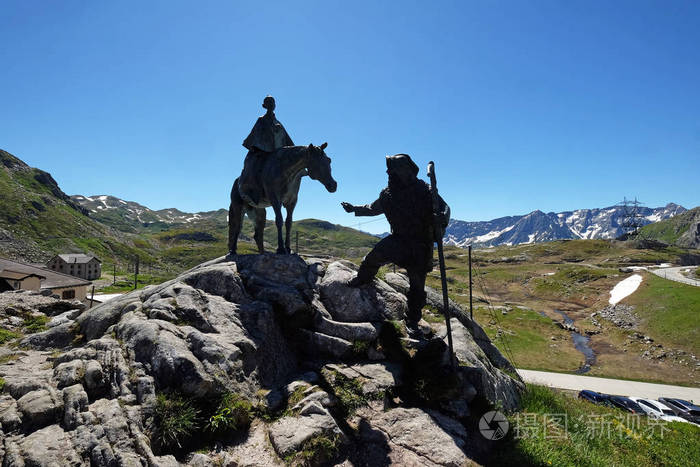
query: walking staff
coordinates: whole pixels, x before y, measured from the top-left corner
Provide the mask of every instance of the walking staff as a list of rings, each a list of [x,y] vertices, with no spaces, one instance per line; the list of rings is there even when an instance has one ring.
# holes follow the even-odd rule
[[[435,174],[434,161],[429,162],[427,170],[430,181],[430,189],[432,194],[433,204],[433,211],[435,215],[434,228],[435,242],[437,243],[443,300],[443,310],[445,315],[450,356],[450,359],[453,370],[456,370],[456,359],[454,354],[450,320],[449,303],[445,265],[442,240],[443,230],[439,220],[439,198]]]

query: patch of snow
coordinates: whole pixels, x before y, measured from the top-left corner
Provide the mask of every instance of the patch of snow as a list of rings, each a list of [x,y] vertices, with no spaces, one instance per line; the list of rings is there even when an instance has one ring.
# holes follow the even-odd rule
[[[528,241],[525,243],[533,243],[535,239],[536,235],[536,234],[533,233],[528,235]]]
[[[653,214],[645,217],[645,219],[646,219],[653,223],[653,222],[657,222],[662,219],[662,217],[659,213],[655,213]]]
[[[544,273],[544,275],[549,276],[551,276],[555,274],[555,272],[546,272],[548,273]]]
[[[493,231],[486,234],[480,236],[474,237],[474,243],[486,242],[487,241],[496,238],[502,234],[509,231],[513,229],[514,225],[512,225],[508,227],[499,231]]]
[[[107,301],[114,299],[123,295],[122,293],[117,293],[113,294],[95,294],[94,296],[94,300],[99,302],[104,303]],[[89,300],[89,295],[88,298]]]
[[[119,202],[125,205],[129,204],[128,203],[122,200],[119,200]]]
[[[609,304],[615,305],[623,299],[630,295],[638,288],[642,281],[642,276],[638,274],[635,274],[621,281],[610,291],[610,295]]]

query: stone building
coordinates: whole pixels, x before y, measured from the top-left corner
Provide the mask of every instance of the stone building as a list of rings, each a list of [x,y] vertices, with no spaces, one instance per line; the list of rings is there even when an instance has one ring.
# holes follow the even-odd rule
[[[63,299],[71,299],[86,300],[88,287],[92,282],[69,275],[6,259],[0,258],[0,291],[15,290],[29,290],[42,291],[47,290]]]
[[[46,265],[48,269],[61,273],[66,274],[88,280],[93,280],[98,279],[101,275],[101,261],[94,256],[82,254],[59,254],[50,260]]]
[[[41,282],[46,277],[40,275],[27,272],[20,272],[9,269],[4,269],[0,271],[0,292],[15,290],[32,290],[36,291],[40,290]]]

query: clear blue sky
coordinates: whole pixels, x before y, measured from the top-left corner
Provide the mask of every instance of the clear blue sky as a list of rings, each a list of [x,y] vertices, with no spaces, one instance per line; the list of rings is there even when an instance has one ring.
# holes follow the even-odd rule
[[[44,1],[4,0],[0,5],[0,147],[51,173],[67,194],[109,194],[157,209],[173,207],[190,212],[226,208],[231,184],[241,171],[245,150],[240,144],[260,114],[263,96],[271,93],[277,100],[277,115],[297,144],[327,143],[339,189],[331,195],[319,184],[305,178],[295,219],[316,217],[349,226],[361,220],[343,212],[339,201],[371,202],[386,183],[384,155],[408,152],[423,170],[430,159],[435,160],[439,187],[457,219],[484,220],[536,210],[558,211],[607,206],[634,195],[651,207],[673,202],[692,207],[700,203],[700,1],[436,1],[432,2],[328,1],[307,2],[171,1]],[[383,221],[361,226],[372,233],[388,230]]]

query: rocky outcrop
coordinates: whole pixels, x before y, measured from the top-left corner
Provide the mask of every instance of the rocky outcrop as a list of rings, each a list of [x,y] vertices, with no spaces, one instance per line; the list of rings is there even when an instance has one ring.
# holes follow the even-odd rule
[[[399,273],[357,289],[346,286],[357,268],[350,263],[281,255],[245,255],[209,261],[167,282],[130,293],[88,310],[51,308],[55,316],[46,330],[23,338],[26,350],[14,352],[0,368],[5,384],[0,400],[0,465],[176,465],[187,461],[192,465],[245,464],[249,456],[271,465],[306,454],[316,446],[325,446],[329,451],[306,462],[349,459],[382,459],[405,465],[461,465],[468,460],[469,437],[464,424],[475,396],[510,409],[517,406],[522,385],[505,373],[513,368],[488,339],[483,330],[451,302],[453,338],[460,366],[444,389],[431,387],[431,376],[450,372],[444,325],[424,325],[426,338],[416,341],[403,337],[401,320],[405,314],[407,279]],[[250,435],[239,440],[229,435],[218,438],[205,430],[208,443],[197,445],[197,440],[170,448],[156,442],[159,394],[175,395],[196,404],[202,428],[219,401],[231,393],[268,414],[252,424]],[[187,455],[191,446],[216,446],[211,452]],[[440,295],[428,289],[429,303],[441,307]]]

